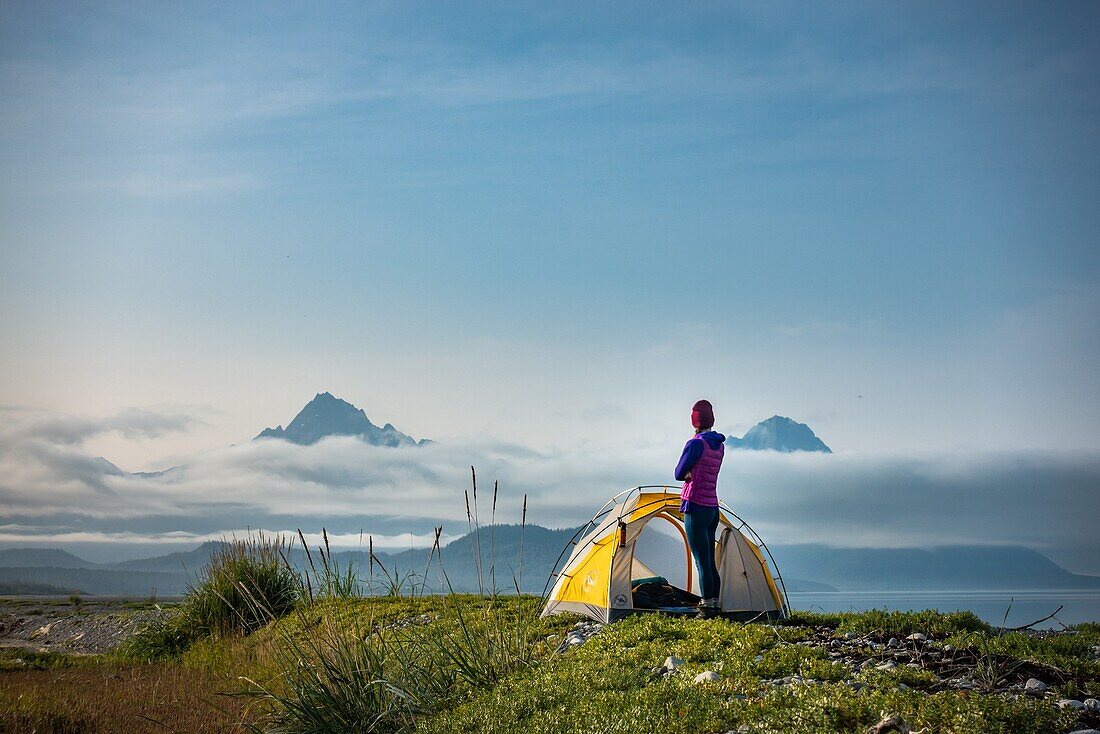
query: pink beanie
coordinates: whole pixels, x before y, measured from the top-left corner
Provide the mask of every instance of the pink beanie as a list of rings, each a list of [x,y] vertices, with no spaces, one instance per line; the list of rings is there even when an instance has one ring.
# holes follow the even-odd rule
[[[715,419],[714,420],[713,408],[710,402],[706,400],[699,400],[693,405],[691,417],[693,426],[698,429],[709,429],[713,427]]]

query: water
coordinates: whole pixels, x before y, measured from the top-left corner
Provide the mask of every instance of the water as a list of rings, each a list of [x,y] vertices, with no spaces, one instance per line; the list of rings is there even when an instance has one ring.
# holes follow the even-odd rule
[[[1059,606],[1063,607],[1054,618],[1040,624],[1035,628],[1058,628],[1083,622],[1100,622],[1100,590],[1043,590],[1004,591],[968,590],[922,591],[798,592],[790,592],[788,596],[792,609],[825,612],[860,611],[876,608],[902,611],[932,609],[944,612],[963,610],[971,611],[990,624],[1011,627],[1026,625],[1055,611]]]

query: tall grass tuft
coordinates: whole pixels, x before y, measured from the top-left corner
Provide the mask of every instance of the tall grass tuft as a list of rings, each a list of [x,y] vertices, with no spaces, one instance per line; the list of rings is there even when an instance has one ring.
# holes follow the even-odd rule
[[[190,588],[184,601],[184,612],[194,627],[207,634],[247,634],[290,612],[298,600],[302,580],[289,564],[286,551],[289,545],[280,537],[273,538],[260,534],[246,539],[234,539],[221,545],[212,555],[199,583]]]
[[[459,678],[475,688],[487,689],[514,670],[531,664],[535,631],[538,624],[537,613],[505,603],[499,598],[495,580],[495,517],[500,483],[494,481],[491,514],[489,585],[488,589],[490,602],[485,608],[464,611],[461,599],[451,587],[440,554],[440,569],[448,592],[442,598],[444,606],[443,623],[428,627],[418,642],[433,655],[440,656],[455,670]],[[466,492],[468,521],[472,524],[474,536],[473,550],[480,597],[486,597],[485,578],[481,555],[480,528],[478,517],[476,473],[471,465],[473,508],[469,506],[470,493]],[[524,494],[521,529],[526,525],[527,498]],[[439,551],[440,526],[437,530],[433,552]],[[513,572],[513,580],[518,594],[520,583]],[[522,531],[521,533],[520,570],[522,574]]]
[[[527,494],[525,493],[523,497],[521,520],[521,530],[519,548],[519,567],[518,576],[513,572],[513,582],[517,595],[522,593],[520,583],[523,573],[523,556],[527,509]]]
[[[316,565],[301,529],[296,530],[304,550],[309,569],[303,574],[304,589],[311,603],[317,598],[348,599],[359,598],[362,594],[362,587],[358,572],[358,564],[353,560],[349,560],[344,568],[332,553],[326,528],[322,527],[323,546],[317,548],[321,566]],[[313,588],[316,582],[317,593],[315,598]]]
[[[1005,611],[1001,626],[997,628],[993,636],[977,633],[970,633],[969,637],[976,652],[976,658],[972,676],[981,689],[991,693],[1012,678],[1025,662],[999,653],[996,642],[1005,634],[1007,620],[1014,602],[1014,597],[1012,597]]]
[[[244,695],[268,703],[268,716],[261,731],[273,734],[344,732],[403,732],[412,730],[417,716],[436,710],[453,689],[455,674],[443,665],[444,661],[409,643],[408,637],[388,629],[373,630],[358,623],[347,626],[328,617],[312,634],[304,637],[284,633],[277,649],[279,665],[284,672],[275,686],[249,680],[251,687]]]
[[[117,652],[122,659],[147,663],[166,658],[179,656],[188,649],[201,635],[188,619],[186,607],[182,606],[174,615],[156,617],[123,642]]]
[[[533,609],[510,601],[479,608],[471,597],[448,596],[430,622],[418,624],[386,623],[341,615],[339,606],[331,606],[318,617],[303,609],[301,625],[276,626],[275,664],[282,674],[270,681],[248,680],[249,689],[241,694],[264,703],[267,714],[260,730],[269,734],[308,734],[331,732],[411,732],[420,717],[453,707],[473,690],[489,690],[510,673],[532,663],[536,652]]]
[[[248,695],[268,703],[268,716],[263,731],[280,733],[361,732],[402,732],[414,730],[418,718],[453,707],[473,690],[489,690],[514,671],[534,664],[541,638],[538,608],[517,597],[507,598],[497,595],[493,559],[487,573],[482,563],[475,470],[471,467],[472,487],[465,492],[468,521],[472,534],[480,594],[476,598],[455,593],[447,577],[440,546],[443,527],[437,525],[418,593],[423,601],[433,560],[438,560],[444,591],[432,604],[436,611],[426,623],[403,620],[388,625],[351,623],[339,613],[340,606],[313,608],[322,612],[320,619],[304,611],[300,628],[311,630],[306,634],[283,631],[276,646],[281,674],[273,685],[254,681]],[[399,595],[407,583],[417,597],[416,578],[410,573],[402,577],[396,568],[391,572],[373,555],[373,540],[369,540],[370,586],[374,589],[376,566],[390,595]],[[492,518],[494,522],[499,486],[494,484]],[[489,534],[489,551],[495,554],[495,538]],[[324,559],[332,556],[321,548],[322,567],[327,568]],[[526,496],[522,520],[526,524]],[[324,580],[317,587],[324,592]]]
[[[443,525],[434,526],[434,538],[433,543],[426,561],[420,588],[420,595],[422,598],[427,591],[430,570],[433,559],[439,559],[440,563],[440,567],[442,570],[441,547],[441,536],[443,529]]]
[[[492,503],[490,522],[490,556],[489,583],[492,595],[495,596],[497,592],[495,572],[495,531],[496,523],[495,519],[498,493],[498,481],[494,480]]]
[[[536,630],[538,624],[537,611],[494,602],[483,608],[476,607],[464,609],[457,596],[451,595],[439,623],[426,627],[416,642],[427,656],[438,657],[464,682],[475,689],[487,690],[512,672],[530,665],[534,657]]]
[[[177,656],[187,650],[195,641],[208,636],[248,634],[291,611],[298,601],[304,581],[289,564],[286,554],[287,544],[280,538],[260,533],[253,537],[224,542],[215,550],[196,583],[191,585],[181,604],[171,614],[157,617],[135,633],[120,647],[121,658],[146,662]]]

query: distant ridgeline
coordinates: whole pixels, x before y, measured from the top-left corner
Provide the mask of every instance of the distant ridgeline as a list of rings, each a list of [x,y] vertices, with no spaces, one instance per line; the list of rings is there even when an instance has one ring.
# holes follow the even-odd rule
[[[363,410],[324,391],[319,394],[302,409],[287,427],[265,428],[255,439],[275,438],[284,439],[300,445],[311,445],[328,436],[355,436],[372,445],[391,447],[424,445],[431,442],[426,439],[418,441],[399,431],[390,422],[379,428],[370,421]]]
[[[845,591],[880,590],[1018,590],[1041,589],[1100,589],[1100,577],[1071,573],[1037,551],[1022,546],[948,546],[932,548],[843,548],[812,544],[770,547],[783,574],[813,579]]]
[[[808,425],[778,415],[762,421],[752,428],[741,438],[731,436],[726,439],[727,447],[736,449],[771,450],[782,452],[795,452],[800,451],[832,453],[830,448],[818,437]]]
[[[1100,577],[1073,574],[1033,550],[1022,547],[967,546],[929,549],[838,548],[818,545],[772,546],[772,550],[789,591],[998,589],[1003,590],[1052,589],[1100,589]],[[218,543],[207,543],[191,551],[109,564],[94,564],[57,549],[12,548],[0,551],[0,593],[61,593],[78,590],[90,594],[147,596],[154,588],[159,596],[180,595],[196,580]],[[451,584],[457,591],[477,591],[476,549],[480,546],[483,584],[505,592],[514,590],[514,578],[525,593],[540,593],[564,546],[573,535],[574,529],[555,530],[536,526],[497,525],[457,538],[440,552]],[[376,551],[375,580],[381,584],[384,577],[376,562],[383,564],[389,576],[423,575],[430,551],[425,548],[392,553]],[[351,550],[332,554],[343,569],[352,561],[357,564],[360,577],[366,581],[371,571],[366,551]],[[438,562],[433,560],[428,575],[428,593],[442,588]],[[308,563],[299,545],[290,555],[292,564],[304,569]],[[658,543],[680,543],[659,533],[652,534]],[[684,558],[678,547],[671,553],[657,553],[672,559]],[[675,573],[675,569],[656,568],[659,573]],[[520,577],[521,536],[523,565]]]

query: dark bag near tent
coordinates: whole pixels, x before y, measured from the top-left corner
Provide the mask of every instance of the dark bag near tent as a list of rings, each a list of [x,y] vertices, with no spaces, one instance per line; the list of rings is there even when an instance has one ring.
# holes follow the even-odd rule
[[[663,579],[652,581],[646,581],[633,586],[633,604],[635,609],[664,609],[690,607],[696,606],[702,600],[699,596],[673,586]]]

